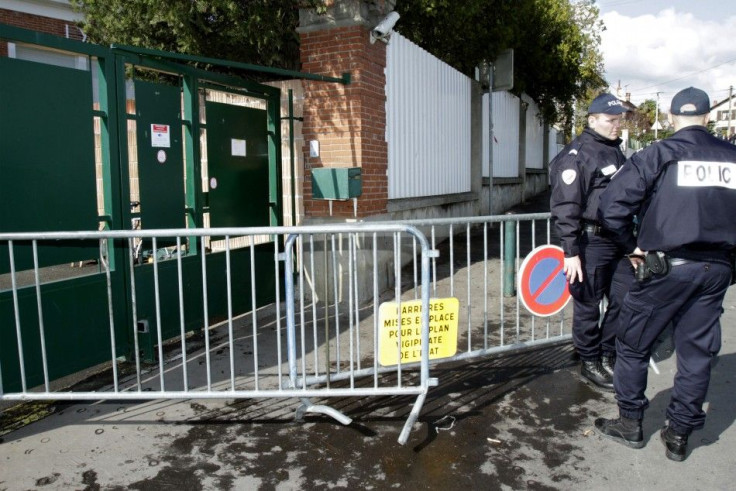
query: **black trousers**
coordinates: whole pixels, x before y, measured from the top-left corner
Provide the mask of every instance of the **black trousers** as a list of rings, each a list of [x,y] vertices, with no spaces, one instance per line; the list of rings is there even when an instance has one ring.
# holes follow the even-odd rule
[[[621,304],[634,279],[634,272],[630,262],[621,249],[610,239],[591,233],[584,233],[580,243],[580,254],[583,272],[583,281],[570,284],[569,289],[574,301],[572,335],[577,352],[582,360],[594,360],[600,358],[602,354],[615,354],[615,337]],[[608,305],[601,321],[600,303],[604,296],[608,299]]]
[[[721,345],[721,332],[720,319],[723,299],[730,283],[731,271],[729,265],[718,263],[692,262],[674,266],[666,276],[657,275],[641,283],[635,282],[624,301],[617,337],[617,361],[615,366],[614,383],[620,414],[626,418],[641,419],[649,403],[645,393],[651,349],[659,334],[672,322],[677,366],[671,398],[666,414],[671,426],[678,432],[688,434],[694,429],[702,428],[705,418],[702,407],[709,385],[712,358],[719,352]]]

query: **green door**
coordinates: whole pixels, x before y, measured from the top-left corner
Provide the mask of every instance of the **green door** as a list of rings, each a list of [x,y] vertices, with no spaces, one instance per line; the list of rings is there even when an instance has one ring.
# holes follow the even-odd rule
[[[221,103],[209,102],[206,105],[208,177],[210,222],[212,227],[270,226],[268,140],[266,111]]]
[[[136,117],[136,132],[141,228],[148,229],[184,228],[186,224],[185,219],[185,191],[181,115],[181,92],[178,86],[173,86],[136,80],[135,85]]]

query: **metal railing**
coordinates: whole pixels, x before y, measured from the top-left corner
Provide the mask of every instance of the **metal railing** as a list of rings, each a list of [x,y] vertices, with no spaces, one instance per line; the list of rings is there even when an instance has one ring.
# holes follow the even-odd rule
[[[516,274],[523,256],[539,245],[551,243],[549,213],[450,219],[416,220],[406,222],[288,227],[12,234],[0,234],[0,245],[7,242],[11,267],[10,278],[0,278],[0,290],[9,285],[4,294],[11,293],[20,373],[20,391],[3,391],[3,370],[7,365],[0,359],[0,400],[200,399],[297,398],[296,419],[308,412],[326,414],[346,425],[352,420],[323,401],[313,403],[311,398],[406,396],[416,397],[398,440],[404,444],[431,387],[437,383],[428,372],[434,364],[568,342],[571,337],[565,324],[566,309],[552,317],[538,318],[522,310],[516,290]],[[105,278],[109,317],[109,346],[109,361],[110,383],[89,391],[54,387],[49,377],[44,332],[53,329],[44,322],[46,306],[42,300],[43,269],[34,267],[31,281],[19,287],[13,265],[14,244],[30,241],[35,254],[38,244],[53,240],[98,240],[101,251],[97,273]],[[382,333],[390,323],[381,323],[380,307],[387,302],[395,303],[399,326],[402,302],[421,302],[421,357],[404,363],[401,357],[402,329],[396,331],[396,364],[380,364]],[[429,303],[446,297],[459,301],[457,352],[451,356],[438,359],[429,357]],[[246,312],[234,311],[233,281],[248,282],[252,306],[263,289],[256,281],[256,248],[272,248],[274,303]],[[111,241],[128,242],[127,289],[130,300],[126,325],[117,325],[113,311],[119,290],[112,287],[119,272],[110,267],[107,256]],[[185,250],[165,261],[153,254],[152,264],[134,265],[132,241],[138,238],[149,239],[155,251],[159,240],[175,238],[177,250]],[[150,333],[157,351],[156,363],[146,363],[140,356],[138,302],[155,303]],[[23,337],[18,292],[35,288],[39,332],[32,339]],[[225,319],[211,325],[207,281],[214,275],[225,279],[227,308]],[[26,380],[25,343],[39,341],[44,383],[30,387]],[[193,334],[186,321],[184,287],[200,291],[204,323]],[[136,268],[151,268],[153,300],[143,298],[136,280]],[[178,307],[178,336],[166,340],[162,326],[162,314]],[[224,244],[223,252],[186,256],[186,247],[195,241],[199,252],[213,236]],[[158,269],[176,263],[175,283],[162,284]],[[236,269],[230,262],[235,248],[248,251],[249,263]],[[122,358],[115,337],[121,333],[132,339],[132,350]],[[161,288],[176,288],[178,302],[161,303]],[[224,254],[223,269],[213,271],[207,257]],[[192,261],[198,261],[202,285],[192,285]],[[243,249],[240,238],[272,238],[269,244],[250,239]],[[189,261],[187,275],[183,274],[182,262]]]
[[[565,320],[571,317],[571,305],[551,317],[538,317],[523,309],[516,287],[518,270],[525,256],[538,246],[553,243],[550,213],[530,213],[472,217],[406,220],[400,223],[417,227],[430,238],[432,249],[438,249],[439,254],[432,261],[432,297],[456,297],[460,302],[462,328],[459,337],[462,345],[455,356],[432,362],[454,361],[507,352],[538,346],[569,342],[571,338],[571,324]],[[408,291],[419,291],[410,287]]]
[[[32,233],[0,234],[0,244],[7,243],[11,270],[6,280],[12,300],[21,389],[13,392],[3,390],[3,368],[8,368],[0,359],[0,401],[42,400],[105,400],[295,398],[302,400],[296,411],[298,419],[306,412],[324,413],[347,425],[351,419],[325,404],[312,404],[310,397],[383,396],[417,396],[398,441],[404,443],[421,409],[429,387],[437,382],[429,377],[427,343],[430,247],[425,237],[412,226],[392,224],[314,226],[310,227],[283,227]],[[38,244],[59,241],[91,240],[98,241],[101,250],[97,274],[105,276],[108,316],[109,348],[95,347],[109,350],[110,385],[83,390],[53,387],[49,374],[49,349],[44,342],[51,327],[44,322],[47,308],[42,291],[44,269],[38,267]],[[356,299],[358,242],[372,258],[373,292],[378,302],[378,257],[401,250],[381,249],[388,244],[397,244],[407,234],[420,247],[423,348],[420,362],[386,367],[378,367],[378,319],[362,319]],[[244,314],[233,311],[232,281],[249,273],[251,303],[255,306],[259,288],[255,280],[255,270],[260,267],[254,256],[258,241],[250,240],[250,264],[240,272],[231,265],[231,240],[242,237],[272,237],[275,287],[273,304]],[[135,265],[133,240],[148,239],[157,251],[157,241],[176,239],[177,250],[185,250],[190,241],[197,241],[201,252],[211,236],[224,241],[225,270],[213,272],[207,258],[214,254],[185,257],[180,253],[165,261],[153,254],[151,264]],[[157,351],[157,363],[147,365],[141,358],[138,305],[142,300],[136,281],[136,269],[144,267],[152,269],[155,314],[151,329]],[[184,278],[182,263],[201,261],[201,299],[204,320],[199,341],[186,329],[184,287],[191,288],[191,276]],[[128,292],[130,296],[128,325],[116,325],[114,311],[120,289],[112,287],[121,271],[115,271],[108,259],[111,242],[128,243]],[[332,297],[319,300],[314,283],[304,279],[315,277],[313,255],[311,265],[304,264],[305,246],[314,250],[316,236],[323,239],[323,252],[332,264]],[[215,325],[209,325],[207,277],[216,274],[224,277],[227,285],[227,319]],[[34,288],[39,330],[35,336],[24,335],[18,293]],[[32,284],[18,286],[14,254],[17,247],[30,244],[34,259]],[[27,381],[28,362],[23,355],[31,342],[41,342],[32,348],[41,352],[43,384],[31,387]],[[179,307],[179,336],[167,342],[163,334],[162,313]],[[176,261],[176,285],[163,286],[159,272],[164,262]],[[132,339],[133,350],[123,359],[116,341],[121,331]],[[178,305],[162,305],[161,288],[177,288]],[[317,329],[317,315],[329,321],[324,332]],[[284,290],[280,282],[279,263],[284,264]],[[357,383],[372,374],[372,383]],[[347,292],[348,310],[344,309],[344,288]],[[394,259],[400,277],[400,259]],[[284,316],[280,299],[286,298]],[[308,314],[312,319],[311,330],[306,321]]]

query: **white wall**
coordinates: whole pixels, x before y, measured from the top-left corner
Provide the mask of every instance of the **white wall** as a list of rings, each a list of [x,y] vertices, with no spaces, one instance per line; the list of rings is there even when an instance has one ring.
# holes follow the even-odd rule
[[[564,148],[564,144],[557,143],[558,133],[562,133],[553,127],[549,127],[548,148],[548,155],[547,164]]]
[[[386,138],[388,146],[388,198],[393,199],[440,195],[467,192],[471,189],[471,95],[472,80],[448,65],[442,62],[397,33],[393,33],[387,48],[386,87]]]
[[[520,134],[519,127],[520,99],[507,91],[494,92],[492,101],[493,111],[493,166],[494,172],[492,177],[507,178],[514,178],[519,177],[519,140]],[[483,177],[489,177],[489,159],[488,98],[488,94],[483,94],[483,101],[483,172]]]
[[[544,138],[544,125],[540,115],[538,105],[529,97],[523,94],[522,100],[528,104],[526,111],[526,129],[525,142],[526,146],[525,157],[525,168],[530,169],[543,169],[545,162],[543,162]]]
[[[394,199],[437,196],[471,191],[472,172],[471,167],[471,96],[472,80],[394,32],[387,47],[386,88],[386,138],[388,146],[388,198]],[[524,93],[521,99],[506,91],[492,93],[493,119],[493,178],[521,178],[520,169],[541,170],[545,168],[544,127],[537,104]],[[483,94],[481,116],[482,122],[481,143],[482,177],[490,177],[488,109],[490,94]],[[548,160],[557,155],[556,132],[553,128],[549,133]],[[522,104],[526,106],[525,121],[520,121]],[[520,144],[524,147],[524,162],[520,162]],[[520,124],[524,124],[524,141],[520,143],[521,133]]]

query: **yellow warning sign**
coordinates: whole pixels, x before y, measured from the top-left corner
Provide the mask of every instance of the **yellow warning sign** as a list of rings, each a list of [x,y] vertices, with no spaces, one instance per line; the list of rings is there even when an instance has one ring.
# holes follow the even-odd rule
[[[401,315],[398,311],[399,304],[395,302],[387,302],[380,305],[379,312],[379,362],[382,366],[397,365],[400,356],[401,363],[417,362],[421,360],[422,339],[421,334],[422,305],[420,300],[401,302]],[[458,298],[429,299],[429,358],[434,359],[450,357],[457,352],[457,342],[459,303]]]

